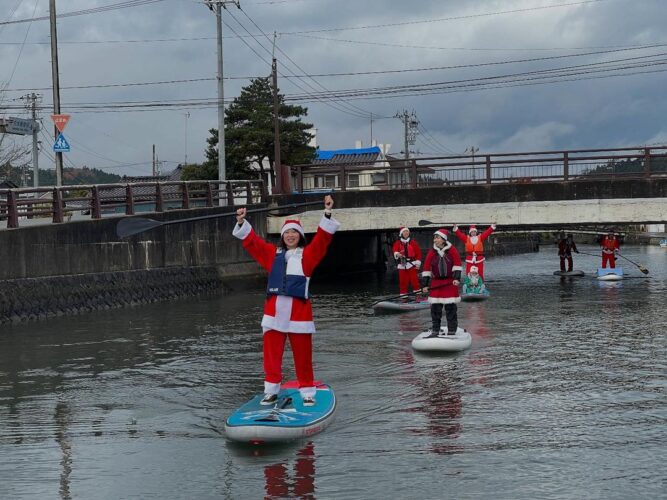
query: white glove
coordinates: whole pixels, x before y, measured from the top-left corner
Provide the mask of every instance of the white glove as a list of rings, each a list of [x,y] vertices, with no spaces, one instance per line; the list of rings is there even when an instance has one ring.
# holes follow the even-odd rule
[[[402,254],[399,252],[394,252],[394,257],[396,260],[400,259]]]
[[[494,223],[490,225],[491,229],[495,231],[496,229],[496,224]]]
[[[417,270],[419,270],[421,266],[421,261],[417,260],[416,260],[414,261],[413,262],[413,263],[415,266]]]
[[[452,230],[453,232],[457,232],[458,230],[459,229],[457,224],[454,224]]]

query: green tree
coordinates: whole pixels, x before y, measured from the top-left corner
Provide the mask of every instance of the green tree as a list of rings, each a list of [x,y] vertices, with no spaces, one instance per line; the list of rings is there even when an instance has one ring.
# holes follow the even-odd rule
[[[252,79],[250,84],[242,89],[240,94],[225,110],[225,138],[227,179],[241,179],[257,177],[257,172],[268,173],[271,183],[275,184],[273,116],[273,97],[269,78]],[[313,128],[312,124],[303,122],[300,118],[307,115],[307,108],[285,104],[283,95],[278,93],[279,109],[281,152],[281,163],[286,164],[308,163],[315,157],[315,148],[307,145],[313,136],[307,131]],[[211,136],[207,139],[208,147],[205,153],[207,159],[197,171],[202,175],[216,175],[208,177],[195,177],[203,179],[217,179],[218,148],[217,129],[210,129]],[[269,163],[268,172],[263,163],[266,157]]]

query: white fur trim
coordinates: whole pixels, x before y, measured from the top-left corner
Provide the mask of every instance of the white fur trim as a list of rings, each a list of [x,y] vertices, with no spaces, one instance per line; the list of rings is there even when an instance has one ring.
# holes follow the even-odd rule
[[[279,383],[273,383],[265,381],[264,382],[264,393],[267,394],[276,394],[276,395],[280,392],[281,384]]]
[[[281,229],[281,237],[288,229],[293,229],[303,236],[305,236],[303,228],[301,225],[293,222],[289,222],[291,223],[284,224],[282,228]]]
[[[320,219],[319,227],[325,231],[330,234],[334,234],[340,227],[340,223],[332,217],[330,219],[324,216]]]
[[[485,261],[485,257],[480,257],[476,255],[472,258],[466,258],[466,262],[471,264],[480,263],[484,261]]]
[[[434,235],[437,235],[444,239],[446,241],[448,241],[448,236],[440,231],[436,231],[435,230]]]
[[[437,298],[439,297],[428,297],[428,302],[432,304],[436,303],[437,304],[448,304],[459,303],[462,299],[459,297]]]
[[[234,225],[233,236],[239,239],[243,240],[249,235],[252,230],[251,224],[245,219],[243,225],[239,226],[238,223]]]
[[[417,269],[421,266],[422,262],[419,260],[415,260],[412,262]]]
[[[423,271],[422,273],[422,277],[430,277],[432,276],[432,272],[430,271]]]
[[[452,271],[462,271],[462,266],[453,266],[452,269]]]

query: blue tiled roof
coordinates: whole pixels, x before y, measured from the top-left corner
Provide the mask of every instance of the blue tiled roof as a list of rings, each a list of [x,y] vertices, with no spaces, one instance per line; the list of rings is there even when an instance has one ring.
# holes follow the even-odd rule
[[[341,156],[352,155],[356,156],[374,154],[376,155],[381,153],[380,147],[375,147],[352,149],[326,150],[317,150],[316,160],[330,160],[337,156]]]

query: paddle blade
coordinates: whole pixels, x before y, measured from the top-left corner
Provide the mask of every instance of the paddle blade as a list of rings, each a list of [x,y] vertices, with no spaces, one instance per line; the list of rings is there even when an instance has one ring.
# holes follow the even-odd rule
[[[122,239],[151,229],[163,225],[163,222],[147,218],[127,218],[122,220],[118,223],[116,228],[118,237]]]
[[[434,223],[428,220],[419,220],[418,223],[419,226],[434,225]]]
[[[647,275],[649,274],[649,270],[643,266],[639,266],[639,270],[644,274]]]

